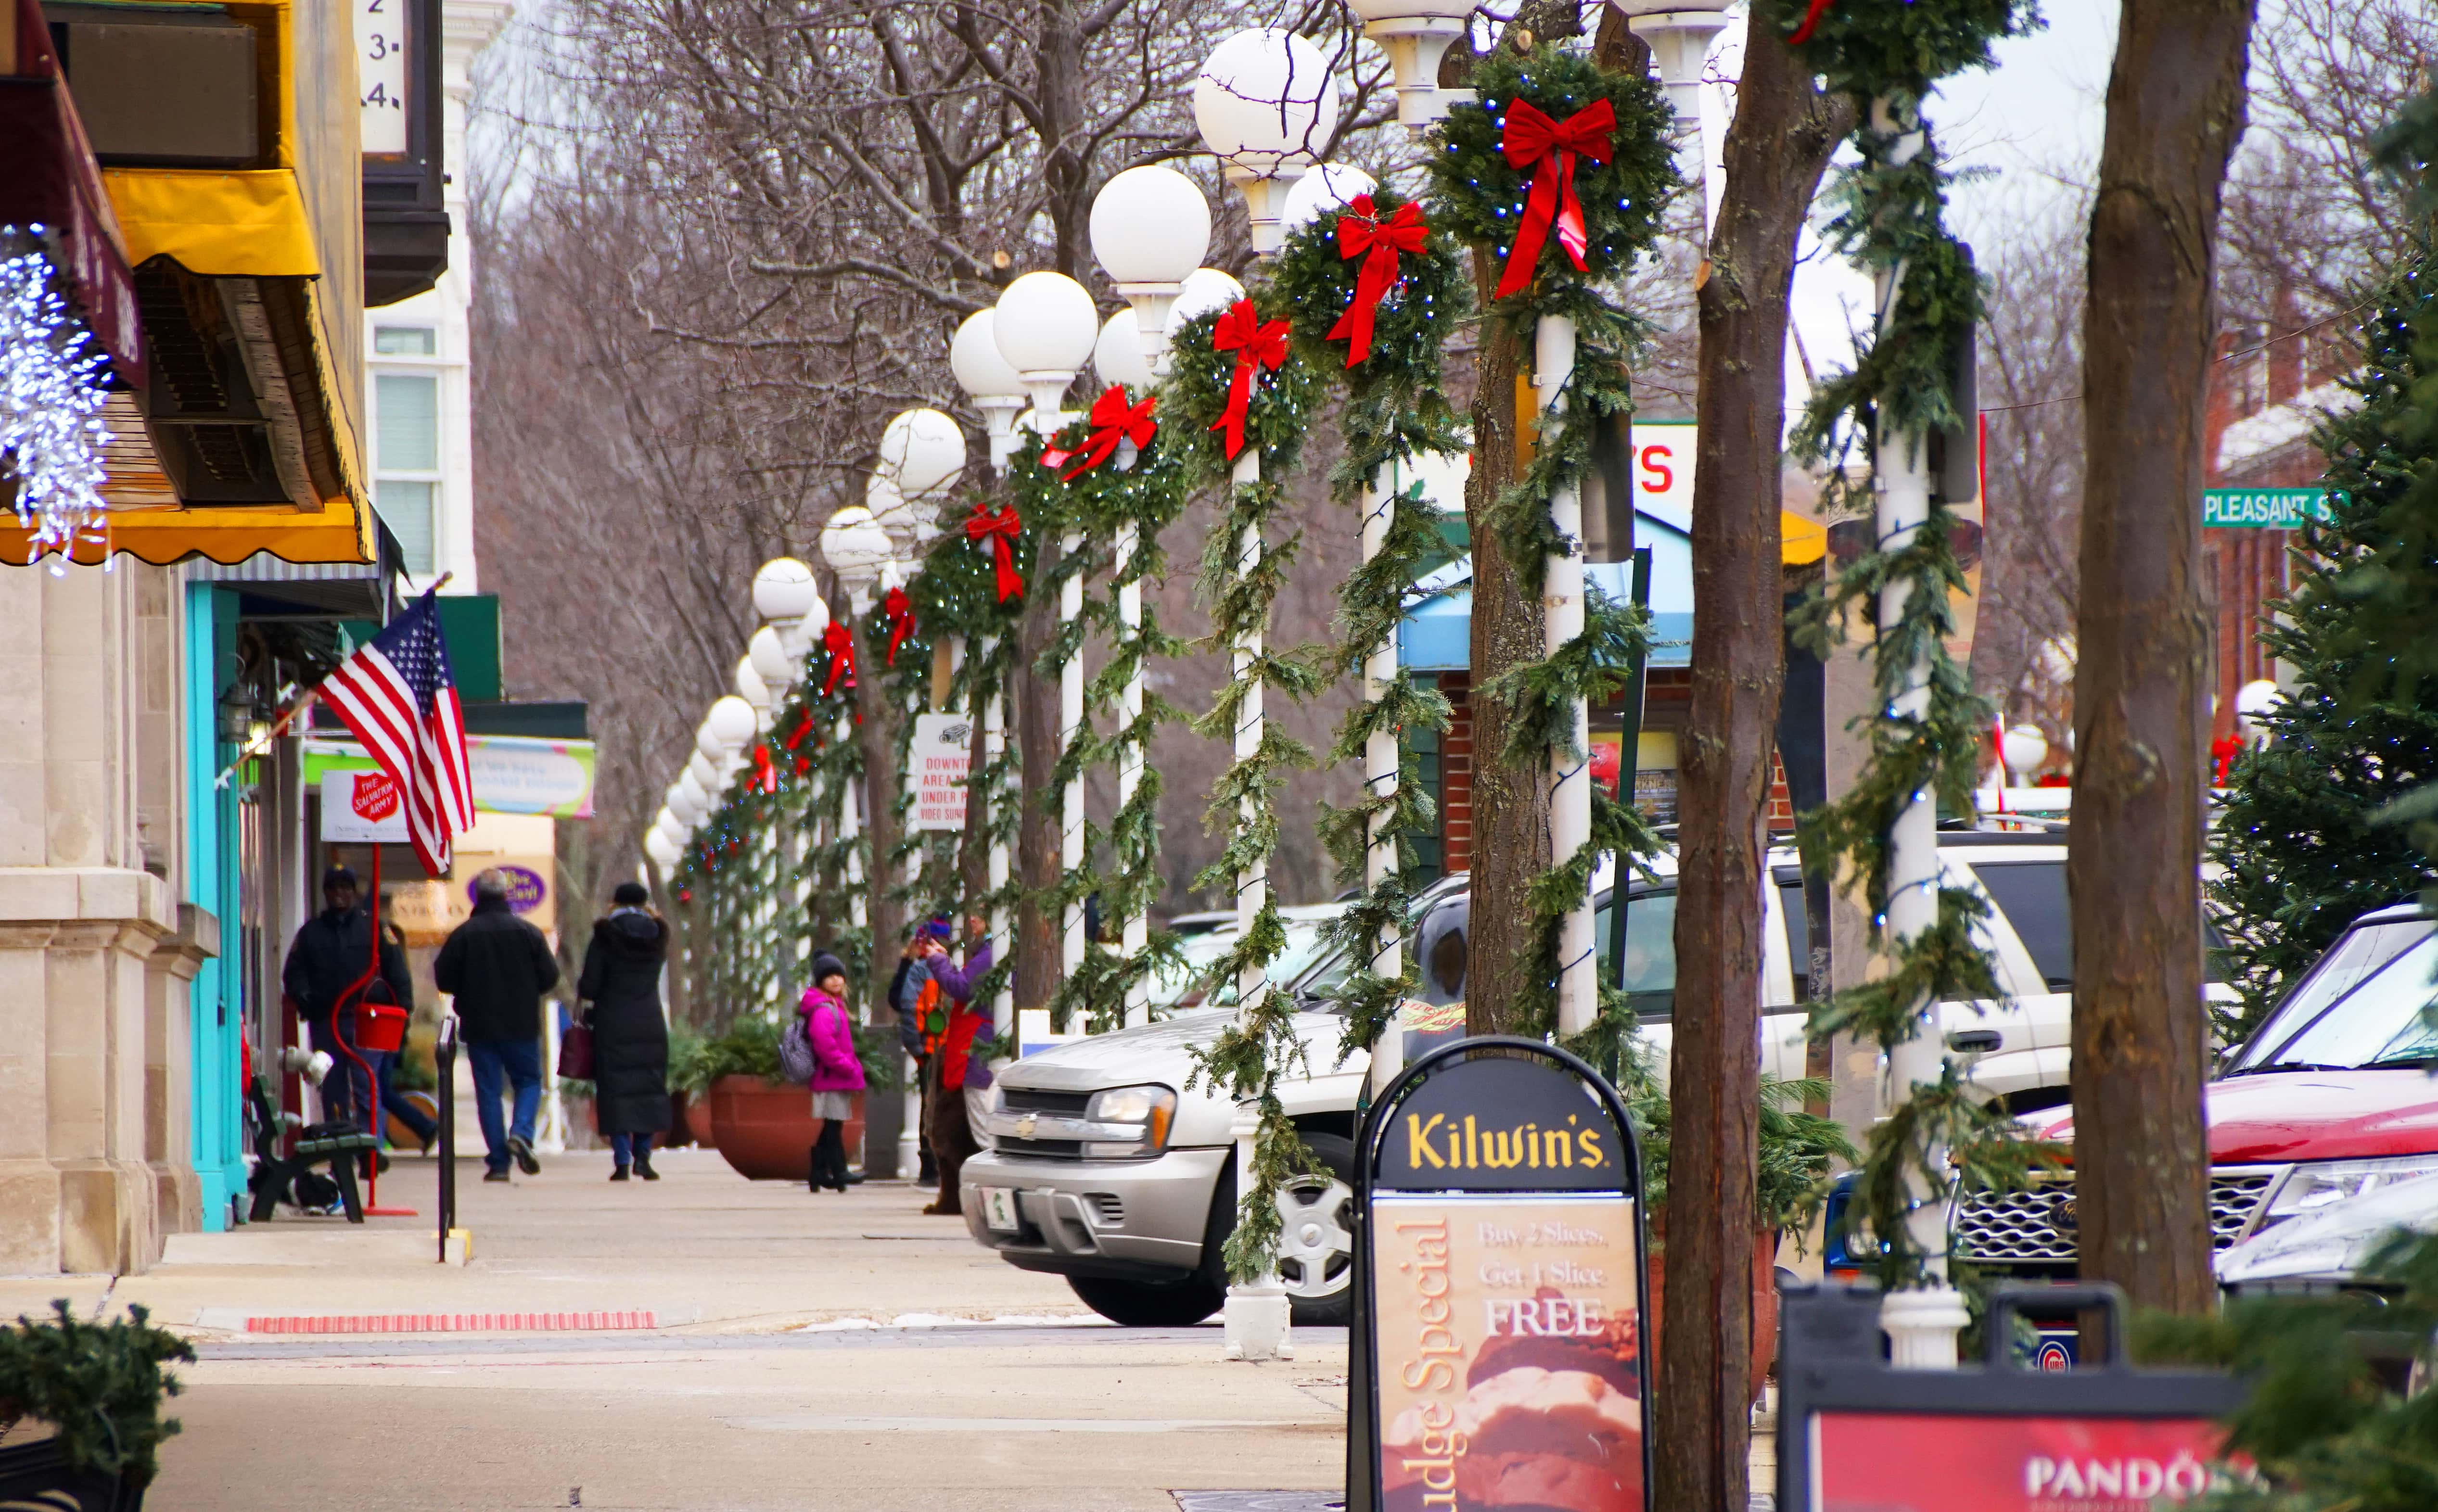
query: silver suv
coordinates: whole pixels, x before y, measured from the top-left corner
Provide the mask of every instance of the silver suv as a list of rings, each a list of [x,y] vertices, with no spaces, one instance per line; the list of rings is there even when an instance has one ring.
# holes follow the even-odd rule
[[[1176,1326],[1201,1322],[1225,1300],[1219,1252],[1236,1213],[1230,1101],[1192,1077],[1192,1048],[1210,1043],[1233,1014],[1217,1008],[1084,1040],[1027,1057],[998,1075],[980,1134],[990,1148],[964,1165],[960,1195],[972,1237],[1018,1267],[1065,1275],[1084,1303],[1121,1325]],[[1942,865],[1952,884],[1972,887],[1993,905],[1984,939],[1996,955],[2007,1002],[1950,1008],[1950,1031],[1982,1030],[1973,1080],[2017,1113],[2066,1102],[2072,958],[2063,835],[1942,832]],[[1355,1110],[1369,1065],[1364,1052],[1338,1060],[1343,1020],[1333,1001],[1352,964],[1343,952],[1316,960],[1292,981],[1308,1074],[1282,1078],[1279,1096],[1328,1172],[1283,1195],[1280,1273],[1298,1325],[1342,1323],[1348,1317]],[[1599,949],[1619,964],[1657,1064],[1666,1066],[1675,982],[1673,856],[1628,885],[1623,950],[1611,957],[1612,894],[1605,874],[1597,880]],[[1802,1075],[1806,947],[1800,877],[1791,852],[1773,851],[1765,897],[1762,1046],[1765,1070],[1777,1077]],[[1412,938],[1425,1002],[1462,1003],[1468,966],[1469,898],[1461,874],[1440,882],[1422,899]]]

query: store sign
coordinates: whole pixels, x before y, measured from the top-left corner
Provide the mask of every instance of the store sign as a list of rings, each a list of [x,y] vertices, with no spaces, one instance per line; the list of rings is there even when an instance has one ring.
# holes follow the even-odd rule
[[[1631,427],[1632,478],[1635,506],[1676,524],[1690,525],[1699,433],[1693,421],[1637,421]]]
[[[592,741],[476,735],[467,738],[475,810],[482,812],[573,818],[591,818],[596,750]],[[309,739],[304,756],[307,781],[317,782],[327,772],[375,770],[376,763],[352,740]]]
[[[2202,525],[2206,528],[2235,528],[2300,529],[2306,519],[2330,519],[2329,501],[2350,501],[2347,491],[2304,487],[2300,488],[2205,489],[2202,495]]]
[[[410,0],[353,0],[362,150],[368,155],[401,155],[409,149],[406,101],[408,90],[407,47]]]
[[[508,901],[512,911],[548,935],[555,933],[557,925],[554,858],[546,855],[507,855],[460,852],[451,880],[404,882],[386,889],[383,917],[402,931],[411,946],[436,946],[472,913],[471,882],[485,869],[499,869],[508,878]]]
[[[2229,1482],[2212,1464],[2224,1439],[2224,1426],[2208,1417],[1976,1416],[1925,1413],[1823,1412],[1813,1418],[1813,1454],[1818,1472],[1813,1504],[1827,1512],[1938,1512],[1969,1507],[1978,1512],[2144,1512],[2194,1500]]]
[[[321,839],[335,843],[407,843],[410,837],[400,791],[394,781],[377,768],[325,773],[321,780]]]
[[[971,765],[976,723],[968,715],[949,713],[918,714],[909,755],[909,768],[915,781],[910,827],[917,831],[963,832],[966,821],[966,782]]]
[[[1420,1058],[1385,1095],[1366,1124],[1356,1268],[1363,1283],[1353,1408],[1375,1476],[1368,1506],[1407,1512],[1531,1506],[1539,1512],[1643,1512],[1647,1479],[1646,1372],[1640,1343],[1645,1287],[1635,1147],[1616,1094],[1585,1065],[1535,1041],[1469,1038]]]

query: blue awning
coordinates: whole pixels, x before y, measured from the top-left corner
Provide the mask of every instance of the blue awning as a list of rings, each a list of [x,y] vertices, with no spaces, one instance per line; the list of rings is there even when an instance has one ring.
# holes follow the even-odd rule
[[[1416,672],[1462,672],[1470,667],[1471,563],[1466,557],[1422,578],[1407,594],[1408,610],[1399,629],[1399,664]],[[1652,550],[1650,602],[1652,668],[1689,666],[1693,601],[1689,534],[1680,523],[1637,509],[1636,542]],[[1586,582],[1616,600],[1631,597],[1630,563],[1592,563],[1585,566]]]

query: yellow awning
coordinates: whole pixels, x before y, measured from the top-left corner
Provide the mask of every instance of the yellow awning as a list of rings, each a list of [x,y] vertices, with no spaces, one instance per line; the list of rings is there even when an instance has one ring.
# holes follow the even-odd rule
[[[138,267],[156,255],[168,255],[192,273],[208,276],[319,277],[322,272],[296,173],[288,168],[233,171],[154,168],[107,168],[102,175],[127,246],[129,265]]]
[[[227,566],[267,552],[292,563],[366,563],[374,559],[370,511],[337,501],[316,512],[280,505],[181,507],[114,512],[110,518],[110,551],[160,566],[200,555]],[[26,565],[30,555],[29,533],[15,524],[12,516],[0,518],[0,564]],[[100,542],[79,541],[72,560],[92,566],[103,559]]]
[[[1817,562],[1828,554],[1827,528],[1824,524],[1786,511],[1781,511],[1782,565],[1802,566]]]

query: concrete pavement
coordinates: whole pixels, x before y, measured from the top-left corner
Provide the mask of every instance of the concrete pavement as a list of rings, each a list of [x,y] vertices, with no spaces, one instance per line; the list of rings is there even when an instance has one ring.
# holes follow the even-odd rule
[[[968,1502],[995,1512],[1175,1512],[1177,1489],[1257,1489],[1334,1494],[1342,1478],[1345,1334],[1298,1329],[1295,1361],[1254,1366],[1222,1360],[1218,1328],[1127,1331],[1098,1321],[1056,1279],[1016,1271],[970,1244],[960,1221],[920,1215],[927,1194],[894,1184],[824,1195],[735,1177],[715,1152],[680,1151],[655,1158],[666,1180],[610,1184],[607,1152],[548,1156],[540,1177],[486,1186],[474,1162],[461,1167],[461,1223],[474,1230],[474,1259],[463,1268],[433,1263],[432,1161],[401,1158],[382,1185],[382,1200],[419,1208],[417,1220],[285,1220],[220,1236],[180,1236],[165,1264],[141,1276],[0,1278],[0,1316],[39,1309],[61,1294],[87,1312],[138,1304],[196,1341],[203,1357],[172,1409],[186,1431],[168,1445],[150,1504],[181,1512],[529,1507],[925,1509]],[[261,1332],[267,1319],[582,1312],[651,1313],[651,1328],[294,1336]]]

